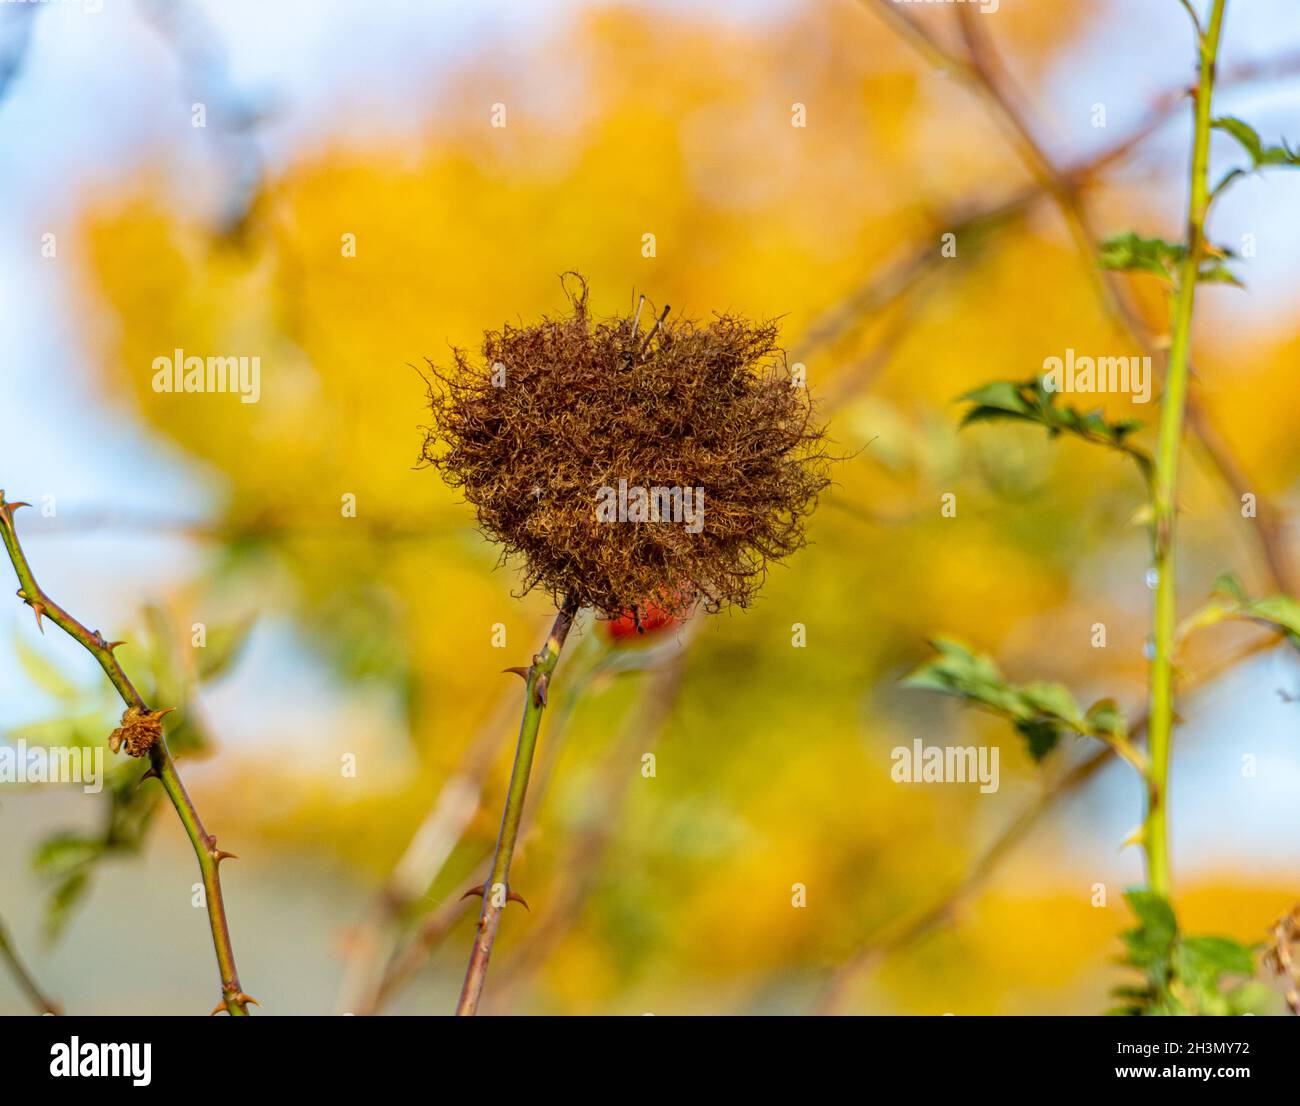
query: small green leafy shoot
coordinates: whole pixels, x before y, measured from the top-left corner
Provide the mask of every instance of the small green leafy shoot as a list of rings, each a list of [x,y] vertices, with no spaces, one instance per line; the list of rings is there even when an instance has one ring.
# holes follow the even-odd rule
[[[1300,602],[1288,596],[1280,594],[1257,599],[1247,596],[1238,579],[1229,572],[1219,576],[1214,585],[1214,597],[1182,622],[1177,635],[1180,641],[1196,630],[1231,620],[1247,620],[1265,624],[1285,633],[1293,644],[1300,648]]]
[[[1266,145],[1254,128],[1239,118],[1224,115],[1212,121],[1211,127],[1233,137],[1250,158],[1251,164],[1248,169],[1232,168],[1214,188],[1211,197],[1216,197],[1238,178],[1270,168],[1300,168],[1300,149],[1293,149],[1284,139],[1277,145]]]
[[[1158,237],[1148,238],[1129,231],[1106,239],[1100,244],[1099,263],[1103,269],[1128,272],[1147,273],[1156,276],[1171,286],[1176,283],[1179,270],[1186,256],[1186,246],[1180,243],[1171,243]],[[1232,251],[1207,243],[1204,258],[1199,269],[1198,283],[1223,283],[1238,287],[1245,287],[1239,277],[1227,267],[1227,262],[1236,256]]]
[[[1130,890],[1124,895],[1137,920],[1137,925],[1122,934],[1126,949],[1122,963],[1142,974],[1142,984],[1117,987],[1111,994],[1122,1002],[1110,1013],[1135,1016],[1162,1016],[1195,1015],[1221,1016],[1272,1013],[1273,997],[1266,986],[1256,981],[1253,950],[1229,938],[1216,936],[1188,936],[1181,933],[1172,907],[1165,897],[1147,890]]]
[[[938,654],[920,665],[901,682],[904,687],[933,691],[962,699],[1011,721],[1015,729],[1025,738],[1030,756],[1040,762],[1057,746],[1064,732],[1072,732],[1106,742],[1141,772],[1146,771],[1143,755],[1127,741],[1125,720],[1112,699],[1102,699],[1083,712],[1069,690],[1059,683],[1037,682],[1017,686],[1008,681],[991,658],[949,638],[936,638],[931,642]]]
[[[1041,376],[1022,382],[1000,380],[992,381],[960,396],[958,400],[973,404],[962,417],[961,427],[976,423],[1002,420],[1025,421],[1043,426],[1051,438],[1065,434],[1127,454],[1138,464],[1145,480],[1149,483],[1153,472],[1153,462],[1146,452],[1129,441],[1129,437],[1142,425],[1141,421],[1129,419],[1109,422],[1100,411],[1081,413],[1075,408],[1057,404],[1058,393],[1046,386],[1045,378]]]

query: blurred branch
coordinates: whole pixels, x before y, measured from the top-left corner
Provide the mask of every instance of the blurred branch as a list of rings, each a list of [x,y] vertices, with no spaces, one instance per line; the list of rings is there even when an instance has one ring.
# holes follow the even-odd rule
[[[246,230],[262,189],[265,166],[256,133],[266,111],[242,91],[234,80],[220,34],[198,6],[185,0],[139,0],[138,6],[142,16],[174,52],[181,77],[188,82],[187,92],[204,111],[202,128],[226,169],[229,189],[218,225],[219,233],[234,241]]]
[[[58,1015],[62,1013],[61,1008],[43,992],[20,958],[2,919],[0,919],[0,958],[5,961],[20,988],[28,998],[35,1009],[42,1014]]]
[[[1256,485],[1236,461],[1232,450],[1222,438],[1207,411],[1191,396],[1188,401],[1187,421],[1198,443],[1239,505],[1247,493],[1255,495],[1255,527],[1268,570],[1279,591],[1288,595],[1296,595],[1297,577],[1287,542],[1287,524],[1283,515],[1268,500],[1252,490]]]
[[[217,849],[216,838],[205,831],[197,810],[185,790],[163,734],[160,720],[165,711],[152,713],[116,658],[114,651],[122,642],[109,642],[97,631],[92,632],[50,599],[37,583],[19,542],[13,518],[14,509],[28,504],[6,502],[0,490],[0,534],[21,585],[17,596],[34,609],[39,629],[44,615],[93,655],[128,708],[123,717],[123,730],[152,728],[152,743],[146,746],[152,769],[145,775],[158,778],[174,807],[193,846],[199,864],[222,988],[222,1000],[214,1013],[224,1007],[231,1015],[247,1016],[250,999],[239,984],[220,882],[219,862],[232,854]],[[130,737],[126,748],[132,752]]]
[[[1074,196],[1119,162],[1124,161],[1164,125],[1193,90],[1184,84],[1156,96],[1143,119],[1119,140],[1069,167],[1057,168],[1030,133],[1024,121],[1006,116],[1012,105],[1000,100],[971,62],[945,47],[922,23],[889,0],[859,0],[862,5],[877,14],[934,65],[953,73],[990,102],[1001,119],[1034,148],[1025,152],[1038,167],[1035,182],[1002,200],[971,211],[953,211],[939,221],[944,230],[967,235],[976,230],[995,230],[1014,221],[1046,195]],[[799,344],[802,353],[836,339],[857,322],[861,314],[886,306],[909,288],[914,280],[939,261],[939,252],[928,242],[882,276],[875,276],[825,314],[811,326]],[[1221,74],[1217,83],[1222,87],[1283,79],[1300,74],[1300,51],[1239,64]]]
[[[1204,29],[1196,12],[1189,0],[1179,0],[1184,9],[1187,13],[1199,37],[1204,35]]]
[[[233,542],[283,536],[319,536],[334,541],[351,532],[375,540],[411,540],[442,536],[463,530],[464,526],[437,519],[406,521],[374,516],[350,517],[345,527],[318,519],[276,519],[264,514],[247,518],[211,521],[142,514],[131,514],[108,510],[91,510],[60,518],[31,535],[43,538],[69,537],[104,531],[112,532],[149,533],[186,538],[198,541]]]
[[[1112,748],[1106,745],[1046,784],[1037,796],[980,853],[954,884],[914,915],[882,929],[833,970],[816,998],[815,1011],[820,1014],[834,1014],[844,1009],[854,980],[890,955],[953,920],[1005,860],[1058,801],[1074,793],[1092,780],[1116,756]],[[1248,658],[1275,647],[1284,635],[1268,634],[1222,657],[1187,682],[1187,691],[1206,686]],[[1145,733],[1148,718],[1144,714],[1134,722],[1131,736],[1136,740]]]
[[[30,45],[35,16],[40,7],[36,5],[6,5],[0,15],[0,101],[7,95],[14,80],[21,71]]]
[[[440,945],[463,915],[471,910],[472,902],[467,894],[448,898],[436,906],[420,923],[413,937],[395,950],[374,989],[357,1004],[354,1013],[365,1016],[375,1016],[403,990],[423,967],[430,954]],[[489,856],[485,853],[472,878],[480,881],[485,880],[489,872]]]

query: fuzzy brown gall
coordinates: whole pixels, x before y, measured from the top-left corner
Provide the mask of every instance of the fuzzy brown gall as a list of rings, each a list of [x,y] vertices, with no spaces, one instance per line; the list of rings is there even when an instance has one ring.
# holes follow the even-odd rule
[[[559,603],[567,596],[615,621],[652,596],[664,596],[662,615],[680,618],[699,602],[708,610],[749,605],[770,566],[804,545],[804,522],[827,483],[827,456],[807,391],[790,376],[775,324],[719,314],[707,322],[659,319],[640,329],[637,314],[596,321],[589,315],[586,282],[572,276],[569,314],[486,333],[479,360],[457,350],[448,369],[429,364],[432,419],[421,456],[474,506],[483,532],[524,568],[523,591],[541,587]],[[602,489],[618,488],[621,480],[636,488],[703,489],[702,527],[688,527],[668,521],[635,522],[602,521],[597,508]]]

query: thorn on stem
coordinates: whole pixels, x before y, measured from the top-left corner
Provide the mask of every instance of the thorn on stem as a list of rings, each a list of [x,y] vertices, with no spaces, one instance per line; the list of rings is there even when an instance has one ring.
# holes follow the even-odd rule
[[[126,644],[124,641],[116,641],[110,642],[105,639],[101,631],[97,629],[91,635],[94,643],[98,648],[106,650],[111,653],[119,646]]]
[[[229,1009],[229,1003],[233,1002],[237,1005],[242,1006],[252,1005],[261,1007],[261,1004],[256,999],[242,991],[238,991],[222,999],[211,1012],[210,1016],[215,1016]]]
[[[16,596],[33,609],[35,613],[38,628],[43,635],[43,626],[41,620],[42,615],[47,607],[39,600],[29,597],[24,589],[21,588],[16,591]]]
[[[485,890],[485,884],[480,884],[466,891],[460,898],[461,901],[472,896],[484,897],[486,893]],[[518,902],[527,910],[532,913],[525,899],[520,895],[512,890],[507,890],[507,902]]]
[[[529,673],[529,669],[521,666],[516,666],[503,669],[502,673],[512,673],[520,676],[526,683]]]

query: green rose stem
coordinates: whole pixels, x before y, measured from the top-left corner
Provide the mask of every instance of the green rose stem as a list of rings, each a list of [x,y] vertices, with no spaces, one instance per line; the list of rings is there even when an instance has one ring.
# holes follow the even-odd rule
[[[1153,494],[1154,571],[1156,576],[1149,740],[1151,761],[1148,806],[1143,835],[1151,890],[1167,897],[1171,891],[1167,825],[1168,774],[1174,713],[1173,688],[1173,658],[1176,624],[1175,546],[1177,468],[1187,395],[1191,328],[1196,287],[1205,250],[1205,221],[1211,198],[1208,176],[1212,92],[1226,0],[1214,0],[1206,28],[1199,36],[1200,64],[1195,99],[1195,130],[1191,168],[1186,253],[1181,266],[1172,315],[1172,333],[1160,419]]]
[[[509,868],[516,844],[543,711],[547,705],[549,681],[578,609],[576,601],[567,598],[558,613],[546,642],[527,669],[508,669],[524,677],[526,683],[524,712],[500,831],[488,881],[467,894],[481,893],[483,901],[467,971],[456,1011],[457,1015],[473,1015],[477,1011],[502,910],[509,900],[524,901],[508,889]]]
[[[159,725],[158,736],[147,751],[152,766],[141,779],[158,778],[181,821],[198,859],[220,976],[222,999],[212,1013],[225,1009],[233,1016],[248,1016],[248,1005],[258,1003],[243,991],[238,978],[219,876],[220,861],[234,855],[216,848],[216,838],[208,834],[182,782]],[[43,615],[66,632],[96,658],[129,711],[133,710],[154,721],[167,711],[151,712],[115,657],[114,650],[121,642],[107,642],[98,631],[92,632],[50,599],[37,583],[18,540],[13,518],[14,509],[28,504],[6,502],[0,490],[0,534],[21,585],[17,595],[35,611],[39,628]]]

